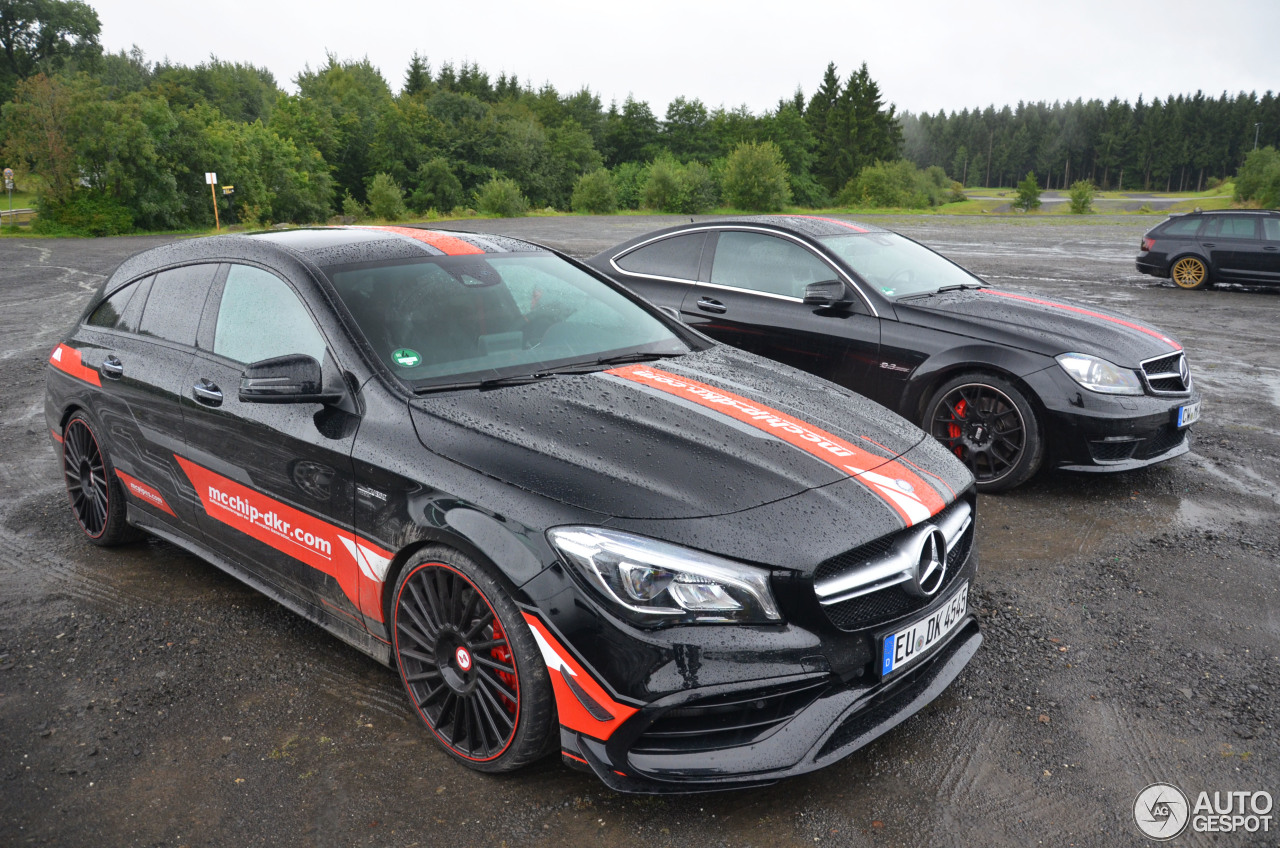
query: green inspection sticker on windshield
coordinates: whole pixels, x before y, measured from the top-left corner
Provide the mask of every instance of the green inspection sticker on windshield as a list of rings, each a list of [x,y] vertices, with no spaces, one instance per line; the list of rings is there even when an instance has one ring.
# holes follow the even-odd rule
[[[408,368],[416,366],[421,362],[421,358],[418,352],[410,349],[398,349],[393,352],[392,357],[397,365]]]

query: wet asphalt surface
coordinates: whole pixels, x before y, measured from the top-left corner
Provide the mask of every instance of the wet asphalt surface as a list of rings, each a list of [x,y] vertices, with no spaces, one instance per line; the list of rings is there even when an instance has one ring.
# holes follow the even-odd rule
[[[994,217],[870,219],[923,241],[1001,286],[1117,309],[1152,322],[1182,339],[1206,402],[1191,454],[1156,468],[1111,477],[1047,472],[1012,494],[979,499],[980,569],[971,601],[979,610],[987,642],[955,684],[920,714],[835,766],[770,788],[672,799],[622,796],[551,759],[514,776],[486,777],[456,766],[420,726],[391,672],[189,554],[156,540],[105,552],[83,542],[71,517],[41,412],[44,360],[97,285],[124,257],[168,238],[0,241],[0,845],[653,846],[1141,845],[1131,812],[1136,793],[1151,782],[1172,782],[1187,792],[1280,790],[1280,350],[1280,292],[1229,290],[1185,293],[1133,271],[1139,236],[1161,217],[1036,220]],[[676,219],[666,216],[467,221],[451,226],[529,237],[582,257]],[[1280,842],[1274,810],[1270,834],[1184,835],[1172,844],[1274,845]]]

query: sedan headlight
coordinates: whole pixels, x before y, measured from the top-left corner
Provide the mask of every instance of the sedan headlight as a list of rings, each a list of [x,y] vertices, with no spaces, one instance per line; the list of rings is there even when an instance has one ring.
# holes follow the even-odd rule
[[[687,548],[615,530],[595,527],[563,527],[547,531],[549,542],[578,573],[623,615],[641,625],[652,626],[680,623],[770,623],[782,620],[770,589],[767,571]]]
[[[1080,385],[1092,391],[1110,394],[1138,395],[1143,394],[1142,385],[1134,371],[1120,367],[1104,359],[1080,353],[1065,353],[1055,357],[1062,368]]]

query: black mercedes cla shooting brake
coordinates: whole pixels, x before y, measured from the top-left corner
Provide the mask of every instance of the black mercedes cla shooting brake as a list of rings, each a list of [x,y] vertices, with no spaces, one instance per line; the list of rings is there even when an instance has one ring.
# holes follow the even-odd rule
[[[452,758],[481,771],[509,771],[550,753],[625,792],[682,792],[761,784],[831,764],[917,712],[955,678],[982,642],[968,599],[976,566],[974,478],[960,461],[910,423],[846,389],[706,339],[597,273],[548,249],[506,238],[412,228],[336,228],[195,239],[143,252],[120,265],[48,360],[46,412],[76,522],[90,542],[109,546],[148,532],[204,558],[396,670],[419,716]]]
[[[1200,403],[1181,344],[1162,331],[1117,313],[996,288],[912,239],[874,226],[830,218],[782,215],[713,220],[670,227],[629,241],[589,259],[589,263],[712,338],[802,369],[862,393],[923,427],[970,467],[982,492],[999,492],[1026,482],[1042,465],[1081,471],[1122,471],[1161,462],[1189,451],[1188,429],[1200,416]]]

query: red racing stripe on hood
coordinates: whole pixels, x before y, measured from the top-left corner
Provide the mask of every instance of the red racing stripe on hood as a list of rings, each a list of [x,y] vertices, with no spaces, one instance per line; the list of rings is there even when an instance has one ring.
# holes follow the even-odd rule
[[[408,227],[386,226],[366,226],[354,228],[374,231],[387,232],[406,237],[427,244],[440,250],[448,256],[483,254],[484,250],[462,239],[436,231]]]
[[[604,373],[655,389],[725,415],[765,432],[854,477],[898,513],[908,527],[932,517],[946,506],[945,500],[932,485],[902,462],[881,457],[812,425],[764,405],[719,388],[643,365],[633,365],[610,370]]]
[[[52,351],[49,361],[54,367],[72,376],[96,386],[101,386],[101,379],[97,371],[83,364],[80,351],[65,344],[60,344]]]
[[[1069,311],[1103,320],[1130,328],[1139,331],[1170,345],[1174,350],[1182,350],[1181,344],[1153,329],[1116,317],[1065,304],[988,288],[976,289],[982,293],[1014,299],[1063,310]]]

